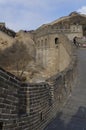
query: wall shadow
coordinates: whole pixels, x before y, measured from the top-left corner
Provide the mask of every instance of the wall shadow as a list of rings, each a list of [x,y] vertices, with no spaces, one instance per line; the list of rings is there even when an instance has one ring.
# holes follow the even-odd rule
[[[65,121],[62,120],[63,113],[61,112],[58,113],[56,117],[44,130],[86,130],[86,107],[80,106],[78,110],[75,115],[72,116],[68,124],[65,124]],[[67,118],[67,114],[65,119],[66,121]]]

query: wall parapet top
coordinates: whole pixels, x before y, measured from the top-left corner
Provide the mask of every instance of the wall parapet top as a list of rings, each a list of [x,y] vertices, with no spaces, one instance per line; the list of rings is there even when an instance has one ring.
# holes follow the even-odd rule
[[[21,80],[17,77],[11,73],[7,71],[0,67],[0,77],[4,79],[5,80],[9,81],[15,85],[18,86],[21,84]]]
[[[54,28],[43,28],[45,29],[40,29],[35,31],[35,33],[34,33],[36,37],[39,37],[44,36],[49,34],[62,33],[68,33],[66,34],[73,33],[81,33],[77,30],[71,31],[70,27],[69,29],[60,29],[56,28],[58,29]]]

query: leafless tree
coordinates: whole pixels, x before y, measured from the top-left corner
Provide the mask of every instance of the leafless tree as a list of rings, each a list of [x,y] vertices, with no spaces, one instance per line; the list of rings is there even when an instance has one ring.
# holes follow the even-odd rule
[[[24,71],[26,71],[27,66],[30,61],[33,60],[33,57],[30,55],[26,45],[21,42],[17,41],[11,46],[12,47],[7,48],[3,51],[0,52],[0,66],[4,67],[5,68],[9,68],[11,70],[15,70],[17,72],[16,75],[21,78],[23,75]]]

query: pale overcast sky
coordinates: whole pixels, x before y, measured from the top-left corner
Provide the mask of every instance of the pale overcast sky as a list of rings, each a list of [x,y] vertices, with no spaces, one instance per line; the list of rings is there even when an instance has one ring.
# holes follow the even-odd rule
[[[43,24],[50,22],[59,18],[60,17],[68,15],[72,12],[75,11],[82,12],[80,13],[86,14],[86,0],[0,0],[0,22],[5,22],[7,27],[16,31],[23,29],[24,30],[32,30],[37,28]]]

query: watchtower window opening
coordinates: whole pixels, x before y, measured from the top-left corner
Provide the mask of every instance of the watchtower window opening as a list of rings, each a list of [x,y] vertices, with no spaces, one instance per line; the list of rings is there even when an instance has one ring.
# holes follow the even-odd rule
[[[47,39],[45,39],[45,50],[48,46],[47,43]]]
[[[4,129],[3,128],[3,122],[0,122],[0,130]]]
[[[38,41],[37,46],[40,47],[40,41]]]
[[[41,48],[43,48],[43,40],[41,40]]]
[[[45,39],[45,46],[47,43],[47,39]]]
[[[59,43],[59,39],[57,38],[55,38],[55,44],[57,45]]]

